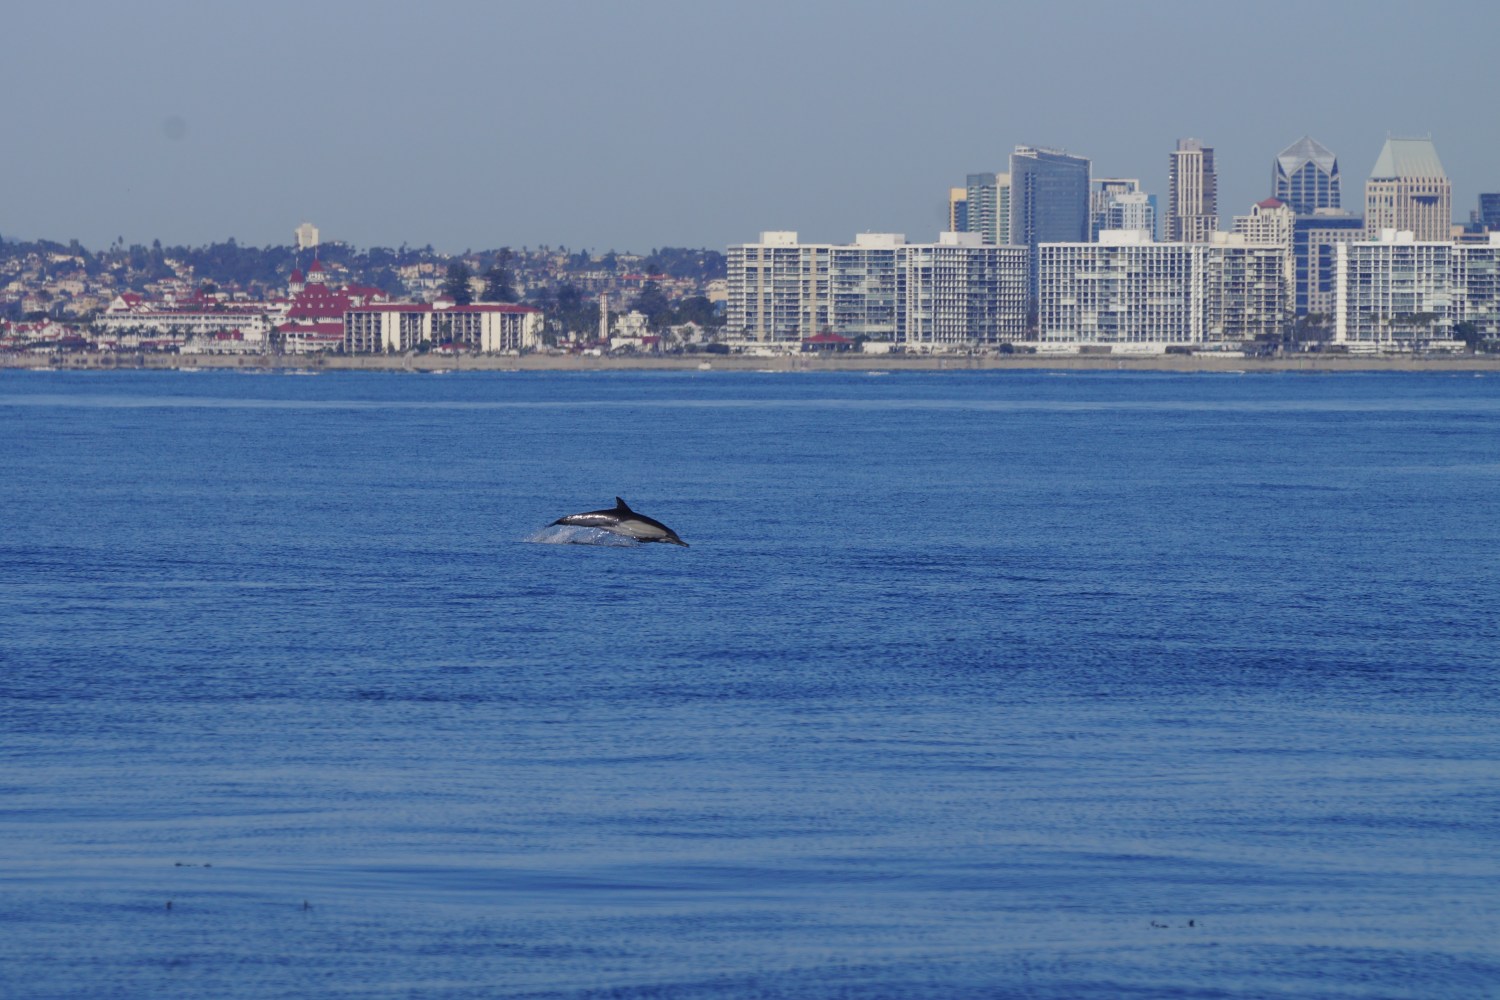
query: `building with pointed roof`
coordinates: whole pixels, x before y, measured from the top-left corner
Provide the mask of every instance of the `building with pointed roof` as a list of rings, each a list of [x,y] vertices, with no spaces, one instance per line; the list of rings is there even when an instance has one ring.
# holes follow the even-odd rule
[[[1451,188],[1431,138],[1388,137],[1366,184],[1365,232],[1368,239],[1378,239],[1383,230],[1411,231],[1417,241],[1446,241],[1452,238]]]
[[[1341,196],[1339,167],[1335,154],[1320,143],[1305,135],[1278,154],[1273,167],[1273,196],[1286,204],[1298,215],[1310,214],[1321,208],[1339,208]]]

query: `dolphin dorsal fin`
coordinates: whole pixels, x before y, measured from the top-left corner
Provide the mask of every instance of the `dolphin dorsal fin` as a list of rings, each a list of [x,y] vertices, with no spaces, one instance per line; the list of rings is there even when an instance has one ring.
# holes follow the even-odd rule
[[[623,498],[617,496],[616,498],[618,510],[629,512],[631,510],[623,499]]]

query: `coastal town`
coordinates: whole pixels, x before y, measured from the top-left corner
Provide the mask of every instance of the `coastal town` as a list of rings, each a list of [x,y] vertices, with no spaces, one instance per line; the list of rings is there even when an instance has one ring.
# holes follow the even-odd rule
[[[649,352],[710,344],[724,295],[721,253],[666,250],[649,255],[572,253],[547,248],[444,255],[429,248],[358,251],[339,243],[321,244],[316,228],[306,223],[295,230],[297,245],[280,248],[241,248],[233,242],[199,249],[116,245],[96,254],[73,242],[0,243],[0,356],[173,355],[180,357],[392,353],[475,354]]]
[[[1500,352],[1500,194],[1482,194],[1467,224],[1452,223],[1451,187],[1431,139],[1388,137],[1366,182],[1364,215],[1343,209],[1338,157],[1308,136],[1274,156],[1272,193],[1221,230],[1214,150],[1199,139],[1181,139],[1170,155],[1165,211],[1136,178],[1098,177],[1089,159],[1060,150],[1018,145],[1005,172],[976,173],[949,191],[947,216],[935,240],[917,243],[898,233],[860,233],[848,244],[803,242],[796,231],[770,231],[724,250],[668,248],[637,254],[544,247],[442,254],[431,247],[357,250],[302,222],[287,246],[252,248],[230,241],[199,248],[115,244],[94,252],[78,243],[0,241],[0,363],[9,365],[215,363],[212,359],[598,358],[684,360],[687,356],[951,358],[1081,357],[1142,358],[1474,357]]]

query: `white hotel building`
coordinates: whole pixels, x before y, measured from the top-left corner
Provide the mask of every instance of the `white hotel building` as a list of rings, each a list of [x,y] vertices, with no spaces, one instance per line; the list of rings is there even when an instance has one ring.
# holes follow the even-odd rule
[[[1104,230],[1096,243],[1042,243],[1039,253],[1038,342],[1048,344],[1165,346],[1170,345],[1240,344],[1245,341],[1278,336],[1287,317],[1288,299],[1283,247],[1249,243],[1233,234],[1211,233],[1209,243],[1154,243],[1147,232]]]
[[[760,344],[792,344],[821,333],[886,342],[912,350],[952,350],[1019,340],[1025,336],[1026,248],[984,244],[979,233],[941,233],[938,243],[908,244],[900,234],[860,234],[852,244],[801,244],[795,232],[762,232],[760,242],[728,247],[727,334],[732,338]]]
[[[479,304],[460,306],[438,303],[390,303],[372,304],[350,309],[344,315],[344,351],[350,353],[401,353],[415,349],[424,342],[434,345],[448,343],[485,353],[493,353],[533,349],[539,346],[543,320],[541,311],[530,307],[506,304]]]
[[[1337,244],[1336,272],[1335,341],[1356,350],[1406,350],[1449,345],[1457,338],[1459,324],[1471,324],[1483,338],[1500,337],[1500,234],[1491,234],[1488,244],[1468,244],[1417,240],[1413,232],[1384,229],[1377,240]]]

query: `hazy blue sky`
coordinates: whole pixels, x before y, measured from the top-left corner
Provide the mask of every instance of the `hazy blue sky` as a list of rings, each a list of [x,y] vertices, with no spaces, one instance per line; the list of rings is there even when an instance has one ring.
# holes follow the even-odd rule
[[[1495,117],[1500,6],[1485,2],[1158,2],[1154,3],[666,2],[171,2],[11,4],[0,61],[5,108],[0,160],[0,235],[110,241],[285,243],[303,219],[357,246],[430,243],[441,250],[546,244],[640,251],[663,245],[723,246],[774,228],[798,229],[806,239],[846,241],[859,231],[898,231],[929,240],[941,226],[947,189],[972,171],[1002,169],[1014,144],[1057,145],[1093,158],[1095,175],[1137,176],[1164,197],[1168,153],[1179,136],[1199,136],[1217,149],[1224,220],[1267,195],[1273,155],[1306,132],[1339,154],[1347,206],[1362,207],[1363,183],[1387,133],[1432,135],[1453,184],[1455,217],[1465,220],[1479,190],[1500,190],[1500,133]]]

